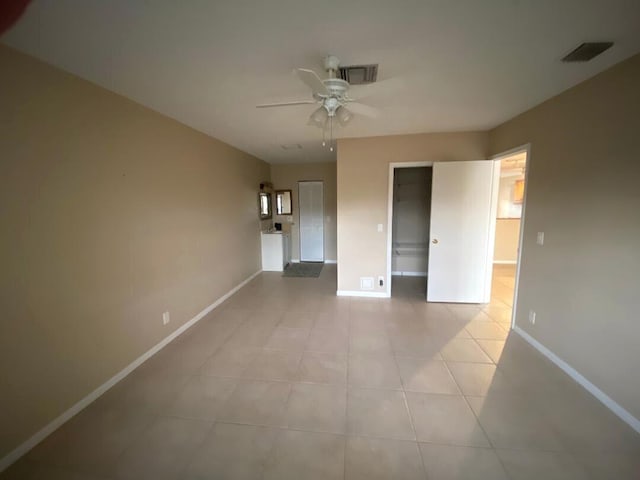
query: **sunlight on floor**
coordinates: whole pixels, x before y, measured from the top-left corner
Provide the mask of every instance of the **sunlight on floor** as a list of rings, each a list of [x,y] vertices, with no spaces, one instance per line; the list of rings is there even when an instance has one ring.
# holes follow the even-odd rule
[[[640,468],[640,437],[550,362],[509,330],[514,268],[496,267],[492,302],[487,305],[431,304],[424,301],[424,278],[395,278],[393,299],[336,297],[336,265],[325,265],[319,278],[283,278],[278,272],[262,274],[40,444],[0,477],[27,479],[43,478],[170,479],[236,478],[271,479],[473,478],[478,479],[554,478],[573,479],[597,478],[634,479]]]

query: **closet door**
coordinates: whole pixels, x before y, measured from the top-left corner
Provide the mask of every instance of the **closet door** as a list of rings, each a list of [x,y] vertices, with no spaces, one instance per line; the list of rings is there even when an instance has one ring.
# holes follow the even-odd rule
[[[298,182],[298,188],[300,223],[300,251],[301,261],[314,262],[324,262],[323,199],[323,182],[319,181],[305,181],[303,182]]]
[[[470,161],[466,162],[440,162],[434,164],[433,173],[429,260],[429,268],[427,288],[427,301],[437,302],[486,303],[490,301],[499,173],[499,163],[494,161]]]

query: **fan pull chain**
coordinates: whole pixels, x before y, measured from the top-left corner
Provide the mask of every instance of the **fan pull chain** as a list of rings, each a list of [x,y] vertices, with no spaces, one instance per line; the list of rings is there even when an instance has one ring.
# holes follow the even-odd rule
[[[333,140],[333,116],[331,116],[330,119],[330,151],[332,152],[334,151]]]
[[[322,146],[325,147],[326,145],[326,122],[325,122],[322,129]]]

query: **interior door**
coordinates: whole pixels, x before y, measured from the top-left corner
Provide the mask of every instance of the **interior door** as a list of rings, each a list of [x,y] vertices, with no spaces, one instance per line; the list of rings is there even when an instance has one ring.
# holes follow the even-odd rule
[[[427,302],[486,303],[490,301],[499,175],[499,162],[491,161],[468,161],[466,162],[435,162],[433,168],[432,200],[430,227],[429,269],[427,288]]]
[[[305,181],[298,183],[300,224],[300,251],[301,261],[314,262],[324,262],[323,196],[323,181]]]

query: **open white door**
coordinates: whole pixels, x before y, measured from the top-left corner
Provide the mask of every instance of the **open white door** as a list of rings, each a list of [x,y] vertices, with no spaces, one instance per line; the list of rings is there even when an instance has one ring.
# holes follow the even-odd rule
[[[499,162],[489,161],[443,162],[434,163],[433,172],[429,260],[427,291],[427,302],[485,303],[490,302],[499,172]]]
[[[316,262],[324,262],[323,197],[323,181],[306,181],[298,183],[298,187],[300,222],[300,251],[301,261]]]

